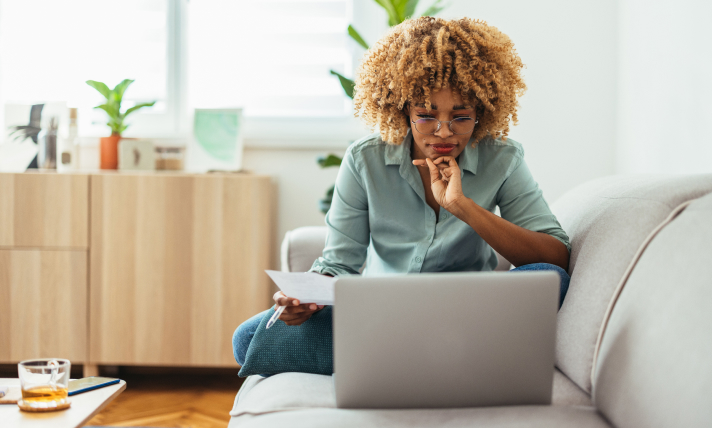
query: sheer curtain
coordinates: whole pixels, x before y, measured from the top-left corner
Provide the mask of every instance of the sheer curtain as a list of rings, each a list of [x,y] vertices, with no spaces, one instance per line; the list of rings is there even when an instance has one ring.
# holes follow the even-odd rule
[[[364,134],[364,130],[352,116],[352,102],[344,93],[337,78],[328,72],[332,69],[351,78],[356,54],[363,52],[347,36],[346,29],[352,18],[352,0],[38,0],[0,0],[0,125],[4,125],[2,108],[7,104],[26,104],[61,101],[79,109],[80,134],[86,136],[104,136],[107,132],[104,112],[91,108],[101,103],[102,97],[84,82],[89,79],[106,82],[111,87],[126,78],[136,79],[124,98],[126,107],[138,102],[157,100],[156,105],[133,116],[125,136],[186,138],[191,130],[190,111],[195,108],[244,107],[246,137],[266,138],[299,135],[306,139],[320,136],[350,140]]]
[[[144,101],[158,101],[154,107],[136,115],[127,133],[154,134],[172,132],[175,126],[174,96],[169,89],[169,22],[170,0],[0,0],[0,110],[7,104],[27,104],[47,102],[65,102],[70,106],[79,107],[80,129],[83,135],[106,135],[104,112],[91,109],[102,102],[102,96],[84,82],[89,79],[101,81],[112,87],[124,79],[129,78],[137,80],[126,93],[125,106]]]
[[[245,107],[245,117],[343,117],[351,115],[351,100],[346,97],[337,78],[329,73],[330,69],[350,75],[352,71],[352,55],[346,32],[351,14],[351,0],[201,0],[189,2],[188,19],[190,103],[196,107],[219,107],[232,106]]]

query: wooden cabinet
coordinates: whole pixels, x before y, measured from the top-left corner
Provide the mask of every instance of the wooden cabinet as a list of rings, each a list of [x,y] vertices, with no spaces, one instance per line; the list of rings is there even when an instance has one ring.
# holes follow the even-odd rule
[[[235,364],[231,348],[231,334],[241,322],[270,306],[271,296],[268,277],[263,272],[270,267],[273,194],[269,177],[222,175],[107,175],[91,176],[90,360],[98,364],[130,364],[200,366],[230,366]]]
[[[87,362],[88,312],[87,308],[88,286],[88,196],[89,176],[85,174],[62,174],[36,172],[19,174],[0,174],[0,363],[12,363],[31,358],[52,357],[67,358],[76,363]]]
[[[84,174],[25,173],[23,174],[0,174],[0,247],[17,247],[86,249],[88,245],[88,190],[89,176]]]
[[[231,349],[231,334],[240,323],[271,305],[271,286],[264,270],[273,266],[274,192],[270,177],[245,174],[206,175],[110,172],[86,174],[27,173],[21,174],[0,174],[0,363],[13,363],[24,359],[50,356],[66,358],[94,369],[97,364],[128,365],[236,366]]]
[[[0,250],[0,362],[17,362],[25,359],[51,357],[66,358],[75,363],[87,362],[87,252],[31,249]]]

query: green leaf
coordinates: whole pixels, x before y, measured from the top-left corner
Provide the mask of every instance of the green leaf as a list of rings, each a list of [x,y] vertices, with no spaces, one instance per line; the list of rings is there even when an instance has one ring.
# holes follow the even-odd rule
[[[330,73],[338,77],[343,88],[347,96],[353,99],[355,84],[353,80],[349,79],[338,73],[333,70],[330,70]]]
[[[399,21],[397,13],[393,4],[392,5],[392,0],[373,0],[385,9],[389,17],[389,21],[388,22],[389,26],[393,26],[398,24],[402,21]]]
[[[146,107],[150,107],[154,105],[156,101],[151,102],[141,103],[140,103],[126,110],[126,111],[123,115],[124,118],[130,114],[131,113],[141,108]]]
[[[117,101],[120,103],[126,90],[134,81],[135,80],[130,79],[126,79],[121,82],[117,84],[113,91],[116,95],[118,97]]]
[[[321,168],[325,168],[335,166],[340,166],[342,162],[342,158],[333,154],[329,154],[325,157],[320,157],[317,159],[317,163],[319,164]]]
[[[368,45],[362,37],[351,24],[348,27],[348,33],[350,37],[365,49],[369,49]]]
[[[436,0],[429,8],[425,10],[421,16],[433,16],[437,14],[447,7],[449,5],[447,4],[443,4],[443,0]]]
[[[414,16],[419,0],[408,0],[405,7],[405,16],[406,18],[410,18]]]
[[[398,23],[402,23],[407,17],[407,13],[408,5],[409,0],[391,0],[395,10],[396,10],[396,14],[398,18]]]
[[[112,91],[109,89],[107,85],[101,82],[91,80],[87,80],[86,82],[87,84],[95,89],[102,94],[105,98],[109,99]]]
[[[113,103],[106,103],[108,104],[104,104],[94,107],[95,108],[101,109],[105,111],[111,120],[116,120],[119,116],[119,112],[117,106]]]

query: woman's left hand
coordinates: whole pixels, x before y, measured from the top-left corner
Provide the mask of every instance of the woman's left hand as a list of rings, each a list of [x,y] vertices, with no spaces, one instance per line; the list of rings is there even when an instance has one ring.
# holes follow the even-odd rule
[[[460,169],[454,157],[450,156],[443,156],[432,161],[430,158],[414,160],[413,164],[417,166],[428,166],[430,174],[432,191],[436,202],[447,210],[452,212],[451,208],[460,200],[465,197],[462,191]]]

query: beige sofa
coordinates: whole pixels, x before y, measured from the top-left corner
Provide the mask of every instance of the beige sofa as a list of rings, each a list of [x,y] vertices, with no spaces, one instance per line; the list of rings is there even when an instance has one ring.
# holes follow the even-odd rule
[[[336,410],[331,376],[287,372],[270,378],[248,377],[236,397],[229,427],[531,427],[712,427],[712,192],[712,175],[658,176],[615,176],[589,182],[565,194],[551,207],[571,238],[570,289],[558,316],[553,402],[552,406],[519,406],[480,408],[393,410]],[[283,270],[305,271],[320,253],[324,242],[324,228],[301,228],[287,234],[283,247]]]

